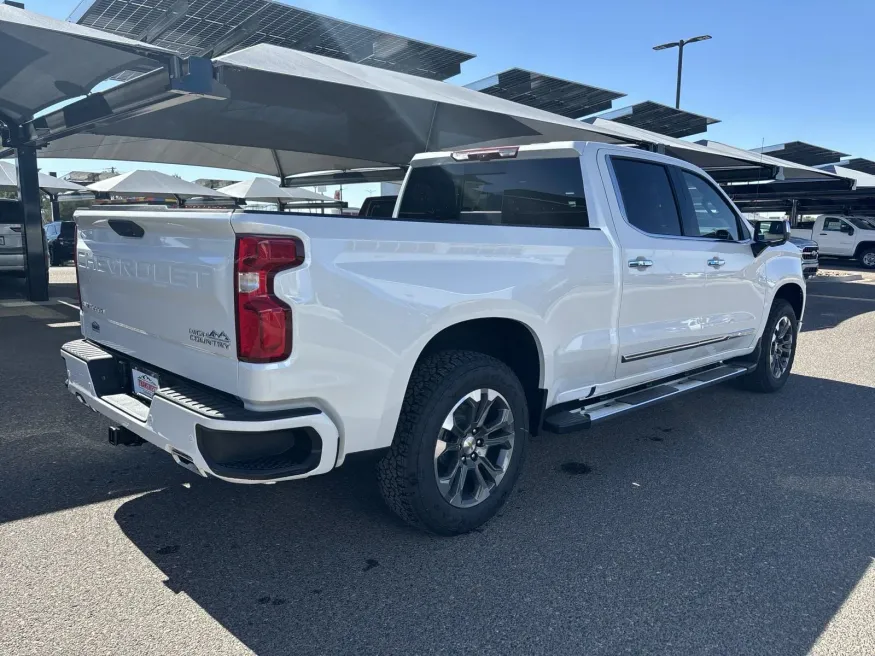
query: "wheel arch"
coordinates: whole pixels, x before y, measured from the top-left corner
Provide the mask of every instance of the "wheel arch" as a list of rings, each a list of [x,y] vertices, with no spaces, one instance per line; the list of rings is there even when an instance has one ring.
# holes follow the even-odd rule
[[[865,250],[875,249],[875,241],[863,241],[858,243],[855,250],[854,255],[855,258],[859,258]]]
[[[799,283],[790,281],[783,284],[777,289],[773,297],[771,306],[773,306],[776,300],[781,299],[786,300],[791,306],[796,314],[797,320],[801,321],[803,315],[805,304],[805,293],[802,286]]]
[[[442,327],[421,342],[416,357],[404,373],[403,388],[406,389],[417,363],[430,354],[444,350],[468,350],[481,352],[496,358],[508,365],[518,377],[524,388],[529,409],[530,431],[534,434],[539,428],[546,400],[546,381],[550,381],[550,363],[537,332],[527,323],[519,319],[505,316],[489,316],[462,320]],[[393,433],[398,415],[392,411],[392,429]],[[400,414],[400,402],[397,410]]]

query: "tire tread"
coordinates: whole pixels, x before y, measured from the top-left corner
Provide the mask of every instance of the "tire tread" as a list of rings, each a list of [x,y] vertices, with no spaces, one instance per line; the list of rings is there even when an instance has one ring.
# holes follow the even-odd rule
[[[410,525],[429,532],[448,535],[461,533],[471,529],[455,522],[449,507],[445,509],[433,506],[427,509],[420,506],[423,497],[416,494],[416,488],[420,483],[412,473],[416,469],[414,444],[419,438],[418,429],[440,401],[442,389],[462,370],[467,373],[481,369],[493,371],[497,369],[517,380],[514,373],[504,362],[480,352],[459,350],[448,350],[435,353],[424,358],[416,365],[408,384],[392,445],[377,465],[377,477],[382,497],[391,510]],[[427,521],[427,514],[440,515],[440,525]],[[517,456],[521,458],[525,450],[521,448]],[[520,421],[526,421],[528,417],[520,417]]]
[[[757,367],[754,371],[740,378],[740,383],[746,390],[762,393],[771,393],[777,391],[782,385],[775,387],[768,367],[769,347],[765,340],[771,338],[771,333],[778,317],[786,312],[793,318],[793,326],[795,331],[797,318],[791,304],[783,298],[778,298],[773,302],[763,335]],[[788,366],[792,368],[798,337],[793,343],[794,354]]]

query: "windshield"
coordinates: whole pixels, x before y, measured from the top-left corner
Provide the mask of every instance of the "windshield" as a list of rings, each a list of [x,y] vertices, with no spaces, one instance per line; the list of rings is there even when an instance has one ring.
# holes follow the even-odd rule
[[[875,219],[869,219],[854,217],[847,219],[856,227],[863,230],[875,230]]]

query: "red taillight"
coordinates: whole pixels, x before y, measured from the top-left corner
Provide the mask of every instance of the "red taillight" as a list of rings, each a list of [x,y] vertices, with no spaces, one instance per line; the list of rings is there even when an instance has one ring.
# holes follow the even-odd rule
[[[278,272],[301,265],[304,259],[304,250],[302,242],[295,238],[282,238],[255,236],[243,236],[237,238],[235,260],[236,324],[238,360],[256,363],[266,363],[284,360],[292,353],[292,325],[291,308],[274,294],[274,277]]]

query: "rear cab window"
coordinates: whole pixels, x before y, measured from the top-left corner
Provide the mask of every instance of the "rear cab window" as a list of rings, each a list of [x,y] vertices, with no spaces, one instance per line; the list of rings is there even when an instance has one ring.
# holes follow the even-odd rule
[[[580,161],[577,157],[452,162],[414,167],[409,174],[399,209],[398,219],[536,227],[571,228],[588,228],[589,224]]]

